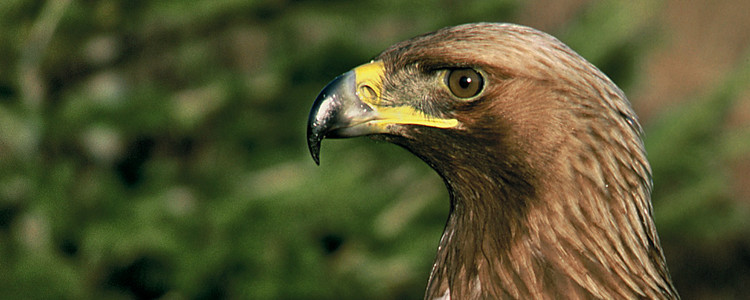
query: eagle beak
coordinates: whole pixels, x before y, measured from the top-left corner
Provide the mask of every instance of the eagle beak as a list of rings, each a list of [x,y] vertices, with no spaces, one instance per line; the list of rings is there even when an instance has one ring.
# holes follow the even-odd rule
[[[376,134],[385,134],[393,132],[394,126],[407,124],[428,126],[442,128],[454,127],[458,125],[458,121],[454,119],[444,119],[428,116],[408,105],[396,106],[392,104],[384,105],[381,97],[385,68],[382,61],[374,61],[358,67],[339,76],[325,86],[316,99],[310,111],[307,127],[307,137],[308,147],[314,161],[319,165],[319,157],[321,141],[325,138],[345,138]]]
[[[378,133],[369,121],[377,120],[377,115],[371,106],[362,101],[357,92],[357,73],[354,69],[339,76],[325,86],[316,99],[310,112],[308,120],[307,135],[308,147],[314,161],[319,165],[319,155],[322,138],[343,138]],[[364,89],[373,86],[362,83]]]

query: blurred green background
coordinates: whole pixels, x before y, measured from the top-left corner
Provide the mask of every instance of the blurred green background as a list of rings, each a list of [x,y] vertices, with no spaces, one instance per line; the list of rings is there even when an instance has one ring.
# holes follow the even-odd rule
[[[0,299],[421,299],[448,208],[447,194],[440,179],[421,161],[396,146],[359,139],[324,142],[321,167],[316,167],[306,151],[305,126],[308,110],[319,90],[333,77],[368,60],[393,43],[446,26],[479,21],[513,22],[532,26],[557,36],[608,74],[628,94],[646,130],[646,144],[654,170],[654,214],[675,283],[685,299],[729,299],[746,297],[750,279],[750,40],[750,1],[454,1],[450,0],[390,1],[199,0],[195,1],[67,0],[32,1],[2,0],[0,8]]]

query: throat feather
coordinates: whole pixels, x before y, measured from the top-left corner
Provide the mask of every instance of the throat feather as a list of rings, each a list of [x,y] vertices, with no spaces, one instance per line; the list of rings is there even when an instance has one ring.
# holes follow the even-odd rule
[[[625,193],[610,185],[604,189],[572,169],[570,183],[548,182],[557,189],[525,191],[510,188],[509,179],[482,181],[490,176],[474,176],[471,183],[447,178],[451,196],[451,213],[446,225],[428,287],[427,299],[443,296],[449,290],[452,299],[515,298],[547,299],[575,295],[585,298],[661,297],[661,291],[670,289],[670,284],[664,280],[665,266],[660,258],[661,250],[652,243],[642,243],[656,238],[649,229],[653,226],[650,216],[638,216],[638,205],[648,198],[616,200],[612,197],[647,197],[647,190]],[[457,178],[464,179],[471,177],[463,174]]]

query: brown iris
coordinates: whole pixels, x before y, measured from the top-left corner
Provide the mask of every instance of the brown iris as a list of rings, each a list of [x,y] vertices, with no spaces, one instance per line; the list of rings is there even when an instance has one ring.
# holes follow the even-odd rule
[[[473,69],[467,68],[457,69],[449,70],[446,76],[447,84],[450,90],[456,97],[465,99],[473,97],[480,93],[483,87],[483,79],[480,73]]]

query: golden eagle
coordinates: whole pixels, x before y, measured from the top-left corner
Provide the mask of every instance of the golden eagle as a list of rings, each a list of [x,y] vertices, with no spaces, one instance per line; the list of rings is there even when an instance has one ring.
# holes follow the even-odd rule
[[[307,131],[308,145],[314,159],[318,164],[321,139],[366,136],[400,145],[428,163],[443,179],[450,193],[450,212],[428,283],[425,299],[535,299],[592,298],[596,299],[679,298],[669,274],[652,217],[650,197],[652,188],[651,173],[641,138],[642,129],[624,94],[607,76],[554,37],[530,28],[512,24],[478,23],[446,28],[395,44],[371,61],[336,78],[323,89],[311,108]]]

